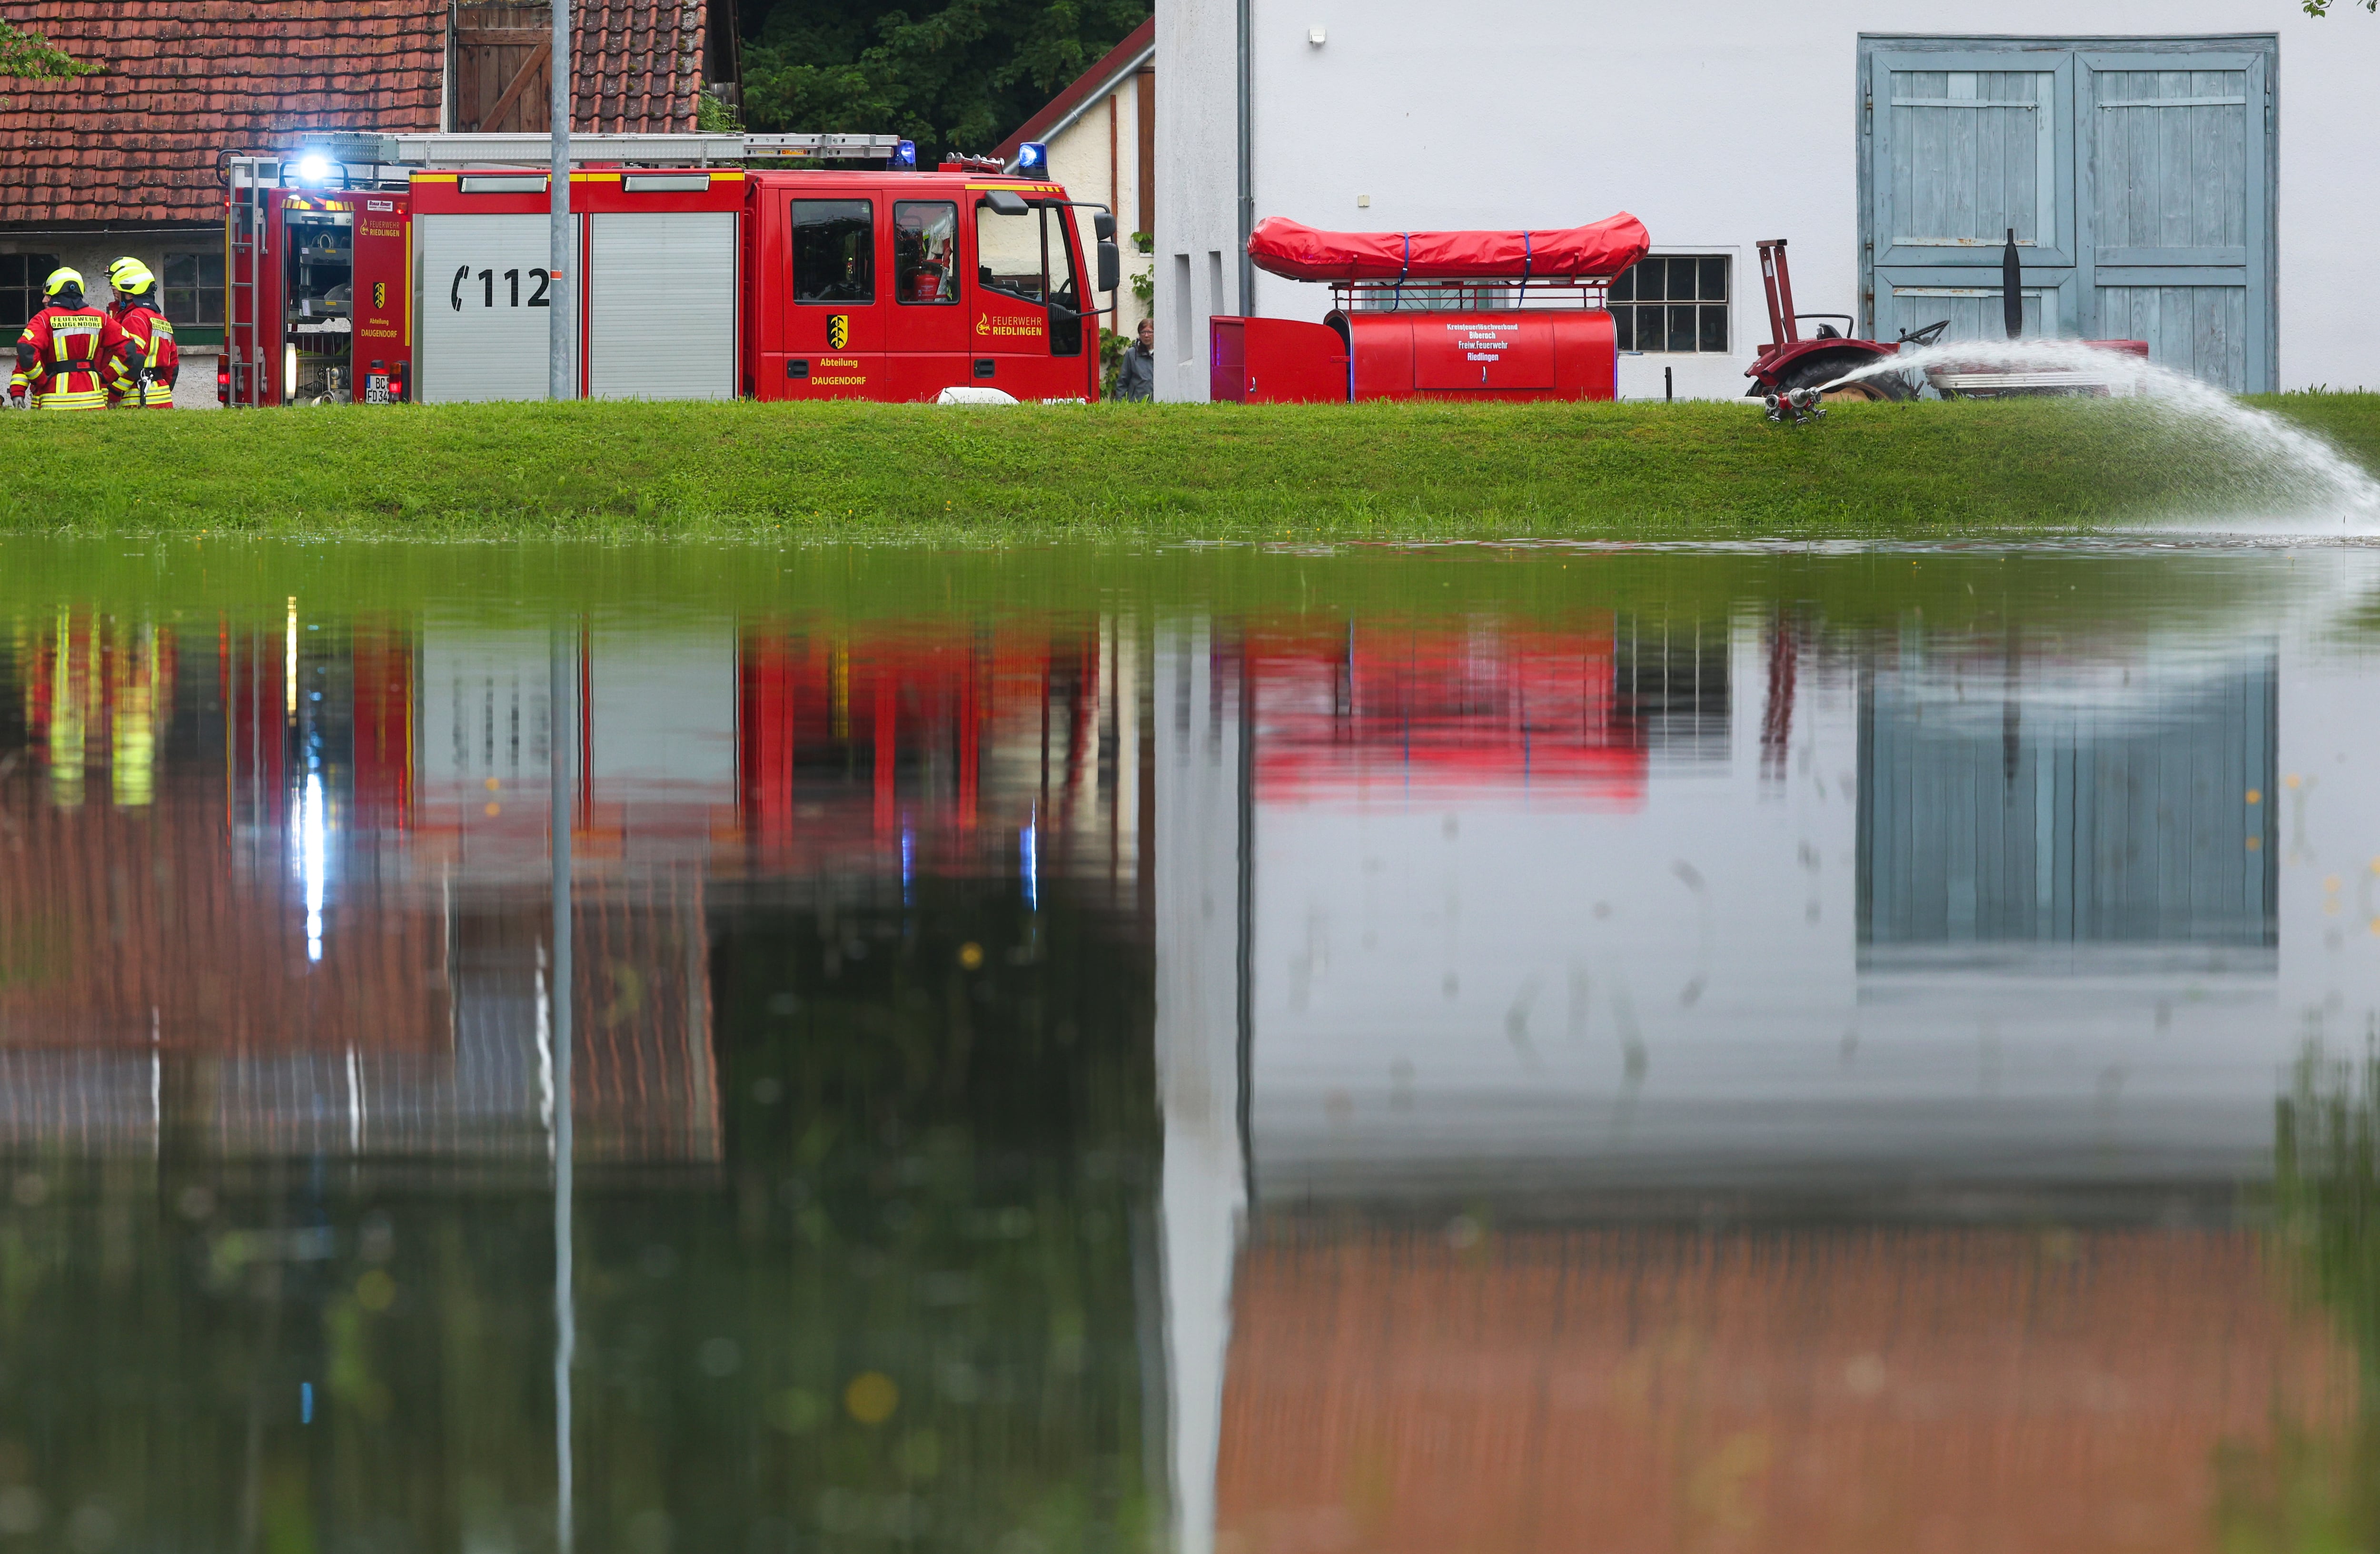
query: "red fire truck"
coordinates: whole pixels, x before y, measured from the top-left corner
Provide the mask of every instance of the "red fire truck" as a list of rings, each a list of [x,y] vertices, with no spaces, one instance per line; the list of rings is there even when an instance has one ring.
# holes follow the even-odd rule
[[[578,392],[586,397],[932,400],[949,390],[994,390],[1014,400],[1095,400],[1099,391],[1098,324],[1118,283],[1112,214],[1039,177],[1005,176],[987,164],[947,163],[932,173],[901,167],[894,138],[846,136],[587,136],[573,138],[572,206],[577,285],[552,284],[548,173],[538,166],[543,136],[421,134],[337,138],[318,152],[230,159],[227,229],[227,348],[218,373],[218,398],[231,406],[545,398],[552,305],[565,292],[577,315]],[[865,159],[894,164],[873,171],[782,164]],[[1074,212],[1093,210],[1095,242],[1085,244]]]

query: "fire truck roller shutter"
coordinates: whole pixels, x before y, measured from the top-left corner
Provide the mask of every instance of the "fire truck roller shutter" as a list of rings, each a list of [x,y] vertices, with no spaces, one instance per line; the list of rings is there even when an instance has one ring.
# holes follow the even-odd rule
[[[593,398],[730,399],[735,396],[737,216],[734,212],[599,212],[589,215],[589,389]]]
[[[415,219],[418,308],[418,396],[422,403],[537,399],[548,397],[551,286],[548,281],[551,221],[546,214],[422,214]]]

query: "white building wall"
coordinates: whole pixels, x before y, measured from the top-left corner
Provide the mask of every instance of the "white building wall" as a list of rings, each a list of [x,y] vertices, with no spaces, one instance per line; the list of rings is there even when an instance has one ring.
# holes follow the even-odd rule
[[[1158,184],[1156,239],[1157,396],[1164,400],[1202,401],[1209,397],[1206,349],[1208,318],[1239,311],[1237,252],[1236,15],[1232,0],[1158,0],[1156,55],[1165,75],[1157,103]],[[1177,74],[1175,59],[1187,62],[1188,71]]]
[[[1251,0],[1255,213],[1352,230],[1565,227],[1629,209],[1646,223],[1658,250],[1735,254],[1734,352],[1728,358],[1643,356],[1622,360],[1622,396],[1658,395],[1663,365],[1676,367],[1678,395],[1741,395],[1743,368],[1767,334],[1752,245],[1780,235],[1791,239],[1797,304],[1805,311],[1858,312],[1855,80],[1859,33],[2046,37],[2278,34],[2278,381],[2285,386],[2373,384],[2380,376],[2380,317],[2364,290],[2380,241],[2380,180],[2368,147],[2369,93],[2380,72],[2380,28],[2354,8],[2317,20],[2292,4],[2249,7],[2195,0],[1944,0],[1917,8],[1883,0],[1822,0],[1788,8],[1734,0],[1691,6],[1581,6],[1483,0],[1456,11],[1407,0]],[[1206,372],[1179,370],[1212,312],[1234,310],[1235,286],[1219,310],[1199,273],[1205,254],[1236,252],[1235,0],[1158,0],[1159,48],[1169,79],[1160,108],[1160,398],[1206,398]],[[1329,308],[1327,288],[1257,275],[1252,312],[1319,320]],[[1194,274],[1186,332],[1166,287],[1185,257]]]
[[[1129,339],[1148,310],[1133,290],[1133,279],[1154,269],[1154,256],[1140,254],[1130,239],[1137,227],[1140,197],[1138,97],[1142,77],[1135,74],[1124,77],[1115,89],[1087,105],[1081,115],[1047,140],[1051,175],[1076,200],[1108,203],[1116,214],[1123,279],[1113,298],[1117,316],[1101,322]],[[1091,210],[1076,210],[1078,232],[1087,264],[1096,265],[1096,239]]]

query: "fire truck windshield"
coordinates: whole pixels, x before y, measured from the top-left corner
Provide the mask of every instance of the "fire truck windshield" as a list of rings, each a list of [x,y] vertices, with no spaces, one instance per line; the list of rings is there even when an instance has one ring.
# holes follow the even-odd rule
[[[1026,213],[1003,214],[983,200],[977,204],[978,283],[985,289],[1050,309],[1049,337],[1052,355],[1072,356],[1081,351],[1082,329],[1078,313],[1082,297],[1063,225],[1072,219],[1070,211],[1062,205],[1039,204]]]

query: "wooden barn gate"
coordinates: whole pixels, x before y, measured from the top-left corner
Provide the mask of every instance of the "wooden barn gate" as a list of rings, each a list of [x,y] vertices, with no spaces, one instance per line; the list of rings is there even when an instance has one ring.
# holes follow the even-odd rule
[[[1859,39],[1858,106],[1863,323],[1881,339],[1948,317],[1950,339],[2000,337],[1998,265],[2007,229],[2014,227],[2026,269],[2025,329],[2063,335],[2147,340],[2153,360],[2236,392],[2269,392],[2278,377],[2275,332],[2276,36],[2048,39],[1866,36]]]

